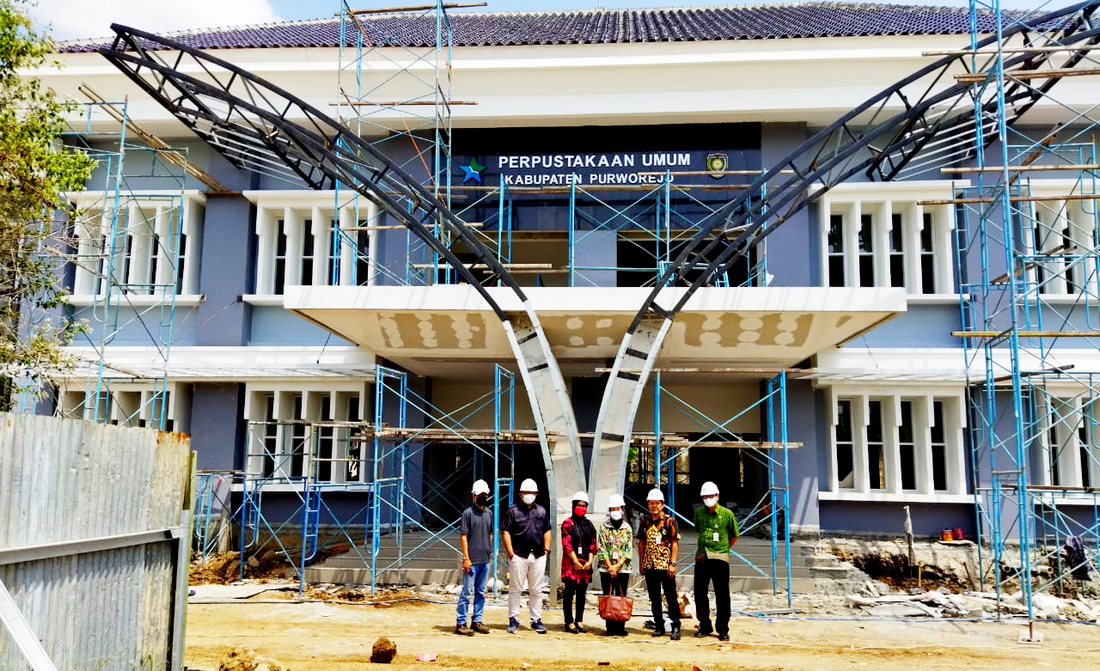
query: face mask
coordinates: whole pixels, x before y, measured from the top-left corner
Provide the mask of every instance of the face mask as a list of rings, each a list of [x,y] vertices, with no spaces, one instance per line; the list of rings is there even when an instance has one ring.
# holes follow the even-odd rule
[[[623,516],[623,512],[616,510],[610,511],[610,518],[615,521],[621,520]]]
[[[533,504],[537,496],[533,494],[524,494],[520,497],[524,504],[529,505]]]
[[[587,508],[586,506],[574,506],[573,511],[574,515],[578,517],[582,517],[586,514]]]
[[[483,507],[487,506],[488,500],[488,495],[478,495],[475,500],[477,505]]]
[[[709,508],[712,508],[716,506],[718,499],[717,497],[707,497],[703,499],[704,505]]]

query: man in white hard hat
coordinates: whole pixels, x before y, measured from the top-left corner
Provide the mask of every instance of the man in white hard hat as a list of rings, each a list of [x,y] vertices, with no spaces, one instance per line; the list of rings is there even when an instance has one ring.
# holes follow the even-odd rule
[[[655,624],[654,636],[662,636],[666,633],[664,616],[662,609],[661,594],[663,590],[671,627],[671,640],[680,640],[680,612],[676,592],[675,576],[680,535],[676,521],[673,516],[664,514],[664,496],[660,489],[654,488],[647,496],[647,504],[650,514],[643,518],[638,533],[639,551]]]
[[[480,479],[473,484],[472,491],[473,503],[461,515],[460,534],[462,557],[462,589],[457,607],[455,634],[472,636],[476,633],[488,634],[490,630],[483,622],[486,583],[489,573],[492,549],[493,518],[488,509],[490,491],[487,483]],[[473,599],[472,625],[467,626],[467,611],[471,595]]]
[[[535,502],[538,490],[537,484],[529,477],[521,483],[519,489],[519,501],[509,508],[502,523],[502,540],[509,559],[509,633],[517,633],[519,626],[520,602],[523,589],[529,589],[528,606],[532,629],[541,635],[547,631],[541,620],[542,603],[541,585],[546,569],[547,556],[550,552],[552,540],[552,529],[549,516],[545,508]]]
[[[716,630],[720,641],[728,641],[730,613],[729,569],[730,551],[738,540],[739,530],[734,514],[728,509],[718,504],[719,491],[715,483],[708,481],[701,486],[700,494],[704,505],[695,510],[694,522],[698,535],[698,545],[695,557],[694,592],[699,629],[694,636],[703,638]],[[708,583],[713,583],[716,607],[715,628],[711,627],[708,593]]]

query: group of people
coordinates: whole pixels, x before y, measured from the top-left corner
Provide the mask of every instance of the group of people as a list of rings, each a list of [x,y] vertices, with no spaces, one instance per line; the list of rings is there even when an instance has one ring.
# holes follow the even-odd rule
[[[634,538],[653,612],[654,636],[669,634],[673,641],[681,638],[681,617],[676,591],[676,575],[681,534],[675,516],[666,513],[663,491],[656,487],[647,494],[647,512],[635,533],[626,519],[625,502],[619,493],[609,496],[607,516],[597,529],[588,518],[589,498],[582,490],[573,495],[569,516],[561,525],[561,577],[563,585],[563,617],[566,632],[583,633],[587,588],[598,570],[603,594],[625,595],[632,570]],[[531,629],[543,635],[547,630],[542,621],[541,585],[552,548],[552,528],[548,511],[536,502],[538,487],[532,479],[523,480],[519,488],[519,500],[508,509],[501,523],[501,539],[509,560],[509,634],[520,629],[521,599],[523,589],[529,590],[528,605]],[[729,555],[740,534],[734,513],[718,504],[719,489],[709,481],[700,490],[703,505],[695,510],[694,525],[699,535],[694,570],[694,589],[699,627],[696,638],[716,633],[721,641],[729,640],[730,601],[729,584]],[[472,487],[473,504],[463,512],[460,525],[463,578],[454,633],[469,636],[491,632],[483,622],[486,583],[492,556],[492,519],[488,483],[479,479]],[[626,636],[625,622],[606,620],[607,635]],[[716,615],[712,628],[708,590],[712,584],[715,595]],[[473,600],[472,620],[467,618],[471,596]]]

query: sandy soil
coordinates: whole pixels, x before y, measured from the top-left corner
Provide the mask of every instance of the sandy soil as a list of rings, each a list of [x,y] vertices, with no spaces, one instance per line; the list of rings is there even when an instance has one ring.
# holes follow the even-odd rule
[[[220,659],[235,646],[245,645],[295,671],[359,669],[367,665],[374,640],[384,635],[396,642],[398,655],[392,665],[398,668],[497,669],[516,671],[570,671],[579,669],[617,671],[691,671],[694,664],[705,670],[785,670],[826,671],[864,667],[887,670],[956,669],[1059,669],[1065,671],[1100,669],[1100,627],[1081,624],[1038,624],[1035,629],[1045,638],[1041,644],[1017,643],[1020,632],[1028,628],[1018,623],[969,622],[936,620],[882,621],[863,618],[841,619],[830,616],[735,617],[731,625],[732,643],[721,643],[714,637],[693,639],[694,621],[685,621],[684,640],[653,639],[642,625],[648,614],[636,612],[625,638],[605,637],[592,603],[588,633],[575,635],[563,631],[560,609],[547,609],[543,614],[550,633],[540,636],[525,626],[515,635],[506,633],[507,612],[500,598],[486,609],[485,621],[494,631],[470,638],[453,635],[454,605],[417,599],[376,605],[316,601],[280,602],[276,593],[268,592],[247,601],[189,604],[187,627],[187,663],[191,669],[216,670]],[[437,661],[430,663],[415,661],[417,653],[437,653]]]

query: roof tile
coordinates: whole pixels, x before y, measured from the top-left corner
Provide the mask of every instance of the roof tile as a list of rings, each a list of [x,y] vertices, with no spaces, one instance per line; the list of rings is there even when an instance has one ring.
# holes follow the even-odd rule
[[[491,46],[706,41],[892,35],[968,34],[969,28],[968,9],[962,8],[827,2],[802,2],[790,4],[648,9],[596,10],[566,12],[541,11],[497,13],[489,12],[453,12],[448,15],[453,26],[453,46]],[[198,49],[305,47],[337,47],[340,39],[340,18],[181,32],[169,36]],[[435,45],[435,14],[427,13],[360,14],[359,19],[372,46],[425,47]],[[63,52],[94,51],[98,41],[62,44]],[[989,12],[978,15],[983,32],[990,32],[994,26]],[[346,33],[349,44],[354,45],[359,29],[349,21]]]

